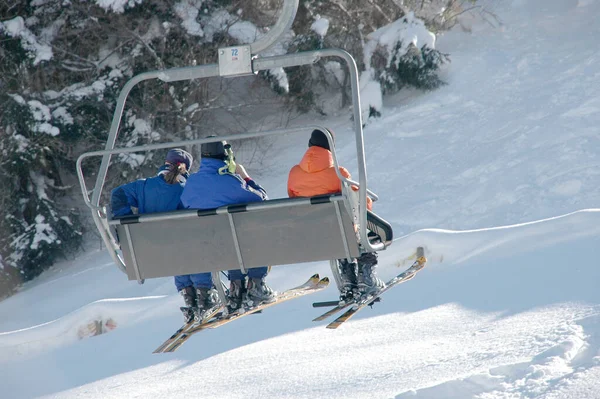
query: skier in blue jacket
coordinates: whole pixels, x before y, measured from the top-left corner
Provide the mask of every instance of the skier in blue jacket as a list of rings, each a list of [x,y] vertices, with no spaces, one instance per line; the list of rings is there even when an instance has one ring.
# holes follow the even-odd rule
[[[160,167],[157,176],[139,180],[117,187],[111,191],[111,205],[113,218],[137,213],[141,214],[176,210],[180,205],[180,197],[189,174],[189,168],[193,160],[192,155],[181,149],[172,149],[167,154],[164,165]]]
[[[189,175],[189,170],[193,161],[192,155],[181,149],[172,149],[167,154],[164,165],[160,167],[157,176],[138,180],[115,188],[111,193],[111,204],[113,218],[128,215],[170,211],[182,208],[180,198]],[[181,308],[186,322],[191,322],[196,317],[197,302],[196,287],[205,277],[201,274],[194,274],[190,275],[175,276],[175,284],[177,289],[183,297],[186,306]]]
[[[181,200],[184,208],[201,209],[214,209],[222,206],[262,201],[268,199],[266,191],[249,177],[244,167],[240,164],[235,163],[231,146],[224,141],[219,141],[212,143],[202,144],[200,168],[198,172],[190,176],[182,193]],[[240,270],[230,270],[228,274],[230,285],[228,303],[230,310],[238,308],[242,303],[244,291],[247,299],[255,303],[268,302],[274,300],[274,294],[270,287],[265,283],[265,278],[268,273],[268,266],[255,268],[250,268],[247,275],[243,275]],[[212,301],[218,301],[218,297],[214,291],[211,273],[203,273],[198,283],[197,294],[199,298],[207,298],[204,304],[207,310],[218,305]]]

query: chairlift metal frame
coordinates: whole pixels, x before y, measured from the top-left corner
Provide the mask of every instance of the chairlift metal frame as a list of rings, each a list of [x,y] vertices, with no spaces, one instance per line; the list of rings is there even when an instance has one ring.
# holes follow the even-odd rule
[[[112,155],[118,154],[140,152],[202,144],[219,140],[238,140],[290,133],[306,133],[316,129],[324,131],[328,139],[338,175],[342,182],[344,202],[357,228],[356,235],[359,247],[362,252],[371,252],[384,249],[389,243],[375,243],[370,241],[367,235],[367,194],[376,202],[377,196],[367,188],[367,176],[363,137],[358,68],[352,56],[343,49],[326,49],[260,58],[259,54],[273,45],[291,26],[297,11],[299,0],[284,0],[283,9],[275,26],[261,39],[251,44],[218,49],[219,63],[215,64],[174,68],[143,73],[135,76],[126,83],[118,97],[106,145],[104,150],[84,153],[77,160],[77,172],[85,204],[90,208],[94,222],[113,259],[120,270],[127,274],[128,269],[115,236],[111,231],[111,227],[121,222],[111,221],[100,201]],[[313,125],[259,132],[250,132],[213,138],[208,138],[121,148],[115,148],[116,141],[126,100],[130,92],[138,83],[153,79],[169,82],[215,77],[237,77],[255,74],[259,71],[282,67],[309,65],[325,57],[336,57],[344,61],[347,66],[350,78],[358,173],[358,182],[346,178],[340,174],[332,136],[324,126]],[[91,191],[91,199],[82,168],[82,163],[86,158],[102,156],[94,187]],[[332,259],[331,265],[334,276],[339,285],[339,275]],[[359,186],[357,194],[348,187],[352,185]],[[136,279],[142,284],[143,279],[138,275]],[[222,284],[215,283],[218,289],[222,290]],[[219,277],[218,272],[213,272],[213,276]]]

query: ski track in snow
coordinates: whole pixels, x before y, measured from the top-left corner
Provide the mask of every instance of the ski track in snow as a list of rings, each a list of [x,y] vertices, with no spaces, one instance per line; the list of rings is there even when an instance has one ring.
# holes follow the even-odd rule
[[[563,387],[571,387],[581,381],[589,381],[589,375],[597,374],[600,370],[600,345],[597,333],[600,322],[600,308],[597,307],[592,315],[582,317],[553,326],[552,333],[534,336],[535,342],[531,343],[530,349],[539,350],[538,344],[553,344],[528,361],[508,364],[491,368],[470,376],[449,381],[431,387],[406,392],[396,396],[397,399],[406,398],[426,399],[431,398],[484,398],[560,397]],[[587,395],[581,394],[580,398],[586,397],[590,398],[597,397],[597,393],[589,391]],[[592,327],[590,334],[586,332],[586,327]],[[483,334],[490,332],[487,327]],[[530,334],[529,330],[525,333]]]

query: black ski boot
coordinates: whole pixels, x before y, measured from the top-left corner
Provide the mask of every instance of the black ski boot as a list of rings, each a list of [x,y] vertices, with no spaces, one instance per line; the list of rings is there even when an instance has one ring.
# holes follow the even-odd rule
[[[179,308],[182,312],[184,317],[185,323],[191,323],[194,319],[194,314],[197,308],[197,301],[196,290],[190,286],[183,289],[178,292],[182,295],[184,300],[185,306]]]
[[[194,320],[197,325],[205,321],[211,317],[216,309],[220,306],[220,303],[217,292],[213,287],[209,288],[203,287],[196,288],[197,299],[198,305],[194,314]]]
[[[374,252],[370,253],[364,253],[357,259],[358,263],[358,288],[361,295],[370,295],[376,293],[385,287],[385,283],[377,277],[377,273],[376,270],[378,261],[377,260],[377,253]]]
[[[233,313],[241,308],[243,304],[243,299],[246,292],[246,283],[245,278],[240,280],[230,280],[230,287],[227,295],[228,299],[227,307],[229,313]]]
[[[340,278],[341,282],[340,289],[340,301],[344,302],[352,300],[355,296],[358,290],[357,277],[357,264],[354,262],[349,262],[345,259],[338,260]]]
[[[248,301],[251,306],[256,306],[262,303],[267,303],[271,302],[275,300],[275,294],[273,290],[267,285],[265,281],[265,277],[260,278],[253,278],[249,279],[247,291],[247,297]]]

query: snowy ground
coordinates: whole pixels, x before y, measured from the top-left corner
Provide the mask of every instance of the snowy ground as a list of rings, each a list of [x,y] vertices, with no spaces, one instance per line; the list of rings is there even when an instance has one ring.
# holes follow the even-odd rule
[[[141,286],[126,280],[104,252],[91,251],[73,261],[63,263],[0,304],[0,382],[2,397],[116,398],[193,397],[230,398],[259,397],[296,398],[523,398],[566,399],[600,398],[600,269],[597,262],[600,246],[600,186],[600,53],[598,49],[600,2],[591,0],[513,1],[493,8],[504,24],[497,28],[478,23],[470,33],[453,32],[439,39],[438,47],[451,54],[453,62],[445,71],[449,85],[435,92],[390,99],[381,118],[365,129],[370,188],[382,197],[374,209],[393,224],[398,238],[388,250],[380,254],[381,276],[390,277],[409,265],[404,261],[419,244],[425,247],[429,265],[415,279],[387,293],[384,300],[333,332],[310,320],[321,313],[310,306],[312,301],[334,299],[334,289],[283,304],[215,330],[200,333],[174,354],[152,355],[151,351],[181,324],[180,302],[170,279],[154,279]],[[285,195],[285,173],[300,157],[307,139],[297,138],[303,147],[278,141],[279,151],[266,161],[279,166],[270,171],[251,171],[274,197]],[[328,275],[328,264],[321,262],[274,268],[269,280],[277,290],[293,286],[315,272]],[[353,148],[348,123],[334,118],[326,122],[336,129],[340,160],[352,170]],[[90,321],[108,320],[117,329],[96,337],[79,340],[78,334]]]

